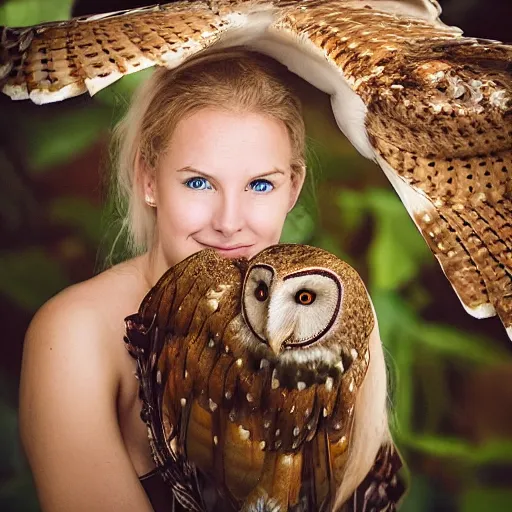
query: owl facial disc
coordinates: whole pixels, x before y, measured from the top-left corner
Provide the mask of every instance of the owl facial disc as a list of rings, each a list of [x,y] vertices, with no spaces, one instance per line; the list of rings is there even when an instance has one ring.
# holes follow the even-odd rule
[[[272,267],[264,265],[256,265],[248,271],[243,292],[243,312],[246,323],[259,339],[270,346],[276,355],[286,350],[296,349],[309,347],[325,336],[333,325],[339,313],[343,292],[339,279],[329,271],[317,268],[291,273],[282,277],[277,275]]]

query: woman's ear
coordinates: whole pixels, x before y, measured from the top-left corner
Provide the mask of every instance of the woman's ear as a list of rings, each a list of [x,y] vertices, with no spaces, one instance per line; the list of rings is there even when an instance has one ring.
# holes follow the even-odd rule
[[[306,173],[306,169],[307,168],[303,167],[299,170],[292,170],[292,177],[291,175],[292,183],[288,212],[290,212],[294,207],[299,197],[301,191],[304,184]]]
[[[152,207],[156,207],[156,174],[154,169],[150,168],[141,156],[139,150],[137,150],[136,161],[136,171],[139,193],[141,193],[147,205]]]

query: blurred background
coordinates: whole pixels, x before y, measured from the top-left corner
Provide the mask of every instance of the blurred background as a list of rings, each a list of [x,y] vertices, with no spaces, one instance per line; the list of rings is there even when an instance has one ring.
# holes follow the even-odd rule
[[[296,86],[304,102],[308,129],[310,179],[300,203],[287,222],[282,241],[309,243],[326,248],[348,261],[360,272],[368,286],[376,308],[390,371],[393,432],[410,471],[411,488],[402,509],[406,512],[449,511],[512,511],[512,348],[500,323],[495,319],[477,321],[466,314],[447,280],[380,169],[360,156],[336,128],[327,97],[298,79]],[[57,104],[38,107],[28,102],[13,102],[1,95],[0,104],[0,323],[3,327],[0,362],[0,510],[31,512],[39,510],[29,471],[20,447],[17,431],[17,396],[24,333],[33,314],[45,301],[60,290],[101,270],[118,228],[110,208],[106,186],[109,169],[109,132],[123,113],[134,88],[150,71],[126,77],[93,98],[83,96]],[[144,0],[0,0],[0,25],[23,26],[78,15],[112,11],[144,5]],[[508,0],[442,0],[444,22],[462,27],[467,35],[512,42],[512,2]]]

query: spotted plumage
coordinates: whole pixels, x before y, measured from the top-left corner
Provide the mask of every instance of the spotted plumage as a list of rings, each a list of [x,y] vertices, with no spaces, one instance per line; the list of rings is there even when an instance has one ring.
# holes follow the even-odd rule
[[[368,295],[356,271],[330,253],[313,247],[280,244],[266,249],[250,260],[226,260],[209,249],[196,254],[168,270],[143,301],[137,314],[127,318],[127,342],[131,353],[137,359],[144,418],[148,426],[155,460],[172,486],[186,489],[185,502],[176,494],[176,499],[191,510],[255,510],[304,511],[331,510],[349,467],[355,416],[361,400],[366,400],[361,388],[371,365],[378,364],[378,357],[371,363],[370,338],[375,329],[374,315]],[[384,392],[380,398],[374,395],[376,423],[386,422]],[[396,480],[400,463],[381,463],[377,444],[372,457]],[[380,449],[382,453],[394,453],[391,440],[383,435]],[[213,500],[204,487],[213,486],[216,490]],[[395,505],[404,490],[388,500]],[[377,483],[386,480],[387,472]]]
[[[198,52],[242,45],[271,55],[330,96],[338,125],[358,151],[381,166],[442,267],[466,310],[477,318],[498,315],[512,339],[512,82],[511,78],[512,46],[498,42],[461,36],[461,30],[444,25],[439,18],[440,10],[436,0],[233,0],[185,1],[22,28],[2,28],[0,40],[0,88],[14,99],[30,99],[38,104],[57,101],[89,91],[91,95],[127,74],[155,65],[173,68]]]

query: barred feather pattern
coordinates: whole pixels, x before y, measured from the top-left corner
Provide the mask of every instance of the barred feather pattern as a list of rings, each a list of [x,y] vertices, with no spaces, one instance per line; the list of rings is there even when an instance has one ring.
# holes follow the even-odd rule
[[[153,457],[164,479],[172,488],[175,497],[180,506],[193,512],[202,512],[206,510],[200,489],[195,467],[172,449],[164,432],[160,406],[161,400],[157,378],[157,368],[156,363],[163,348],[162,338],[158,336],[158,327],[148,329],[140,323],[137,315],[132,315],[125,319],[127,334],[124,340],[130,354],[137,362],[136,374],[139,381],[139,395],[142,401],[141,419],[147,424],[149,442]],[[169,507],[173,510],[177,506],[173,504]]]

